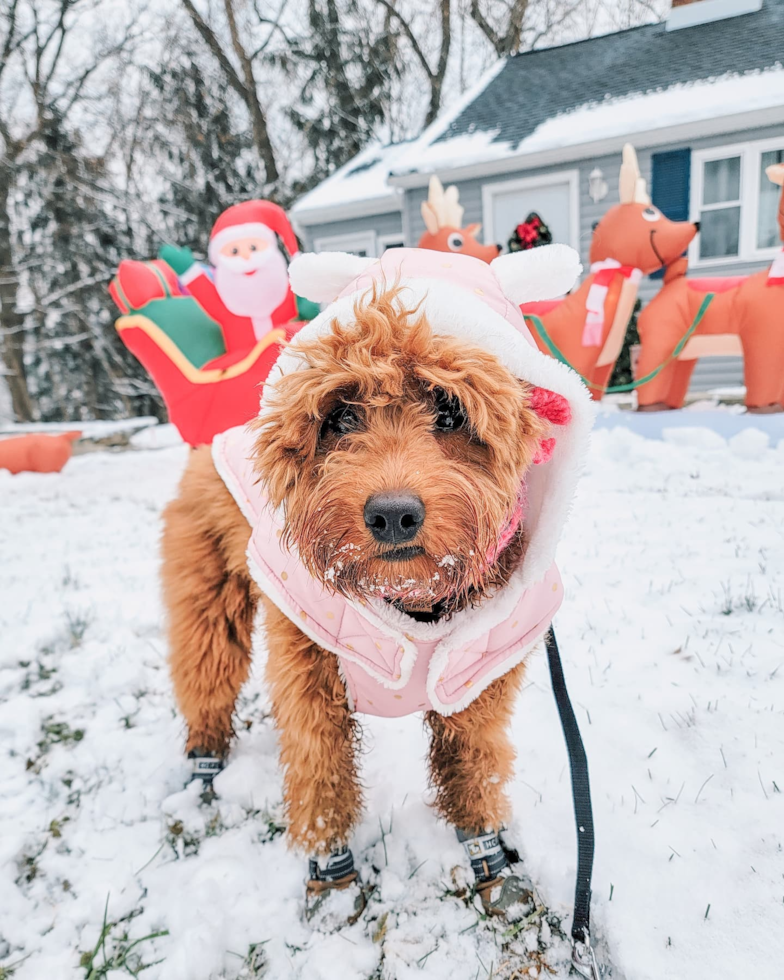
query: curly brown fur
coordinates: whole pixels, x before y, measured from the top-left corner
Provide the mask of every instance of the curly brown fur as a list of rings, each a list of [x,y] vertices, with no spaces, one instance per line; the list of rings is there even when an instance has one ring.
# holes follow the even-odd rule
[[[233,733],[232,716],[237,695],[249,672],[252,626],[260,591],[249,576],[245,554],[250,528],[213,466],[209,448],[194,450],[181,482],[178,495],[164,511],[162,585],[168,616],[171,672],[177,701],[188,726],[187,750],[199,749],[224,756]]]
[[[432,732],[429,754],[431,782],[436,791],[434,806],[437,812],[453,825],[465,831],[479,833],[489,829],[498,830],[506,823],[510,815],[510,805],[505,788],[513,773],[515,754],[508,732],[515,701],[523,680],[525,665],[521,664],[493,682],[461,712],[445,717],[433,711],[427,713],[425,719]]]
[[[337,847],[348,843],[349,836],[361,813],[362,795],[356,764],[359,747],[359,724],[349,708],[343,683],[339,676],[336,658],[313,643],[268,600],[264,600],[266,630],[269,652],[266,674],[270,689],[275,721],[279,734],[281,764],[284,770],[284,793],[290,844],[309,853],[328,854]]]
[[[347,597],[381,596],[414,615],[446,616],[482,599],[507,582],[526,550],[522,529],[494,563],[487,561],[511,512],[545,426],[530,407],[530,391],[482,348],[434,334],[423,314],[403,307],[399,289],[370,293],[356,305],[352,324],[333,323],[327,336],[296,347],[308,368],[283,377],[268,396],[270,412],[259,425],[254,464],[273,504],[285,507],[285,537],[315,577]],[[254,612],[262,598],[269,653],[267,675],[280,742],[290,843],[310,853],[326,853],[347,841],[361,811],[362,793],[357,771],[359,728],[349,708],[335,656],[314,644],[266,598],[249,578],[245,555],[250,529],[213,466],[208,449],[193,452],[176,500],[166,509],[163,542],[163,577],[175,693],[188,726],[187,746],[225,754],[231,735],[233,704],[248,673]],[[426,718],[433,732],[430,761],[438,812],[461,828],[499,827],[509,814],[504,790],[515,757],[506,733],[523,666],[495,681],[464,711],[446,718],[431,712]],[[417,539],[423,553],[394,563],[384,558],[390,548],[377,543],[364,523],[364,505],[370,494],[403,488],[420,496],[427,516]],[[454,431],[437,431],[436,422],[445,405],[466,423]],[[329,420],[352,411],[356,422],[343,431]]]
[[[446,614],[476,602],[505,583],[521,557],[522,542],[488,569],[486,558],[516,502],[522,475],[529,466],[545,426],[530,406],[530,390],[487,352],[474,345],[433,334],[425,316],[403,307],[398,288],[372,293],[356,303],[350,324],[332,323],[330,334],[296,347],[308,367],[283,377],[275,386],[269,412],[258,423],[255,464],[274,505],[285,504],[286,534],[313,575],[347,597],[366,598],[370,593],[413,605],[442,603]],[[371,494],[405,488],[421,498],[428,516],[416,542],[425,550],[420,556],[391,565],[363,521],[363,508]],[[455,432],[434,432],[435,398],[440,391],[457,400],[467,418],[466,426]],[[352,431],[340,436],[322,429],[337,405],[354,406],[360,424]]]

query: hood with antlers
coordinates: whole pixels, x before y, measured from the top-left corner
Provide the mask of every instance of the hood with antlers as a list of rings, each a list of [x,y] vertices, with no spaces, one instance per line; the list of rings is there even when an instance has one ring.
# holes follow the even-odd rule
[[[502,246],[496,245],[484,245],[477,241],[476,236],[481,229],[481,224],[475,223],[462,227],[464,208],[459,202],[459,194],[456,186],[452,185],[445,189],[436,175],[430,178],[428,199],[421,204],[421,211],[426,229],[419,242],[419,247],[432,250],[457,253],[474,257],[489,263],[499,255]]]

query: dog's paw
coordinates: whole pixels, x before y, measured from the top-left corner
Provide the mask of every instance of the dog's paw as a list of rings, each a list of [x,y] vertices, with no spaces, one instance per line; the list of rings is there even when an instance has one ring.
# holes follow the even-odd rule
[[[312,879],[307,882],[304,915],[305,919],[313,930],[323,933],[332,933],[357,922],[365,909],[369,892],[363,887],[355,870],[343,878],[328,882]]]
[[[189,783],[199,780],[203,783],[205,790],[211,789],[213,779],[221,772],[225,764],[224,760],[215,754],[198,749],[193,749],[188,754],[188,759],[191,764]]]

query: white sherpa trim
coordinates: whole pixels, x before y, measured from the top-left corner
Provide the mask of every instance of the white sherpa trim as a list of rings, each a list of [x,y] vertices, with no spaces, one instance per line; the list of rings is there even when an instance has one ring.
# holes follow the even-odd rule
[[[296,295],[317,303],[331,303],[355,279],[378,260],[372,258],[356,256],[346,252],[325,252],[323,253],[300,253],[291,263],[288,271],[291,288]]]
[[[508,253],[493,260],[489,265],[505,296],[518,305],[525,303],[562,296],[570,291],[582,270],[577,251],[563,244],[551,244],[524,251]]]
[[[259,222],[246,223],[228,226],[215,234],[210,240],[208,248],[208,257],[213,266],[217,265],[217,259],[223,246],[240,238],[257,237],[263,238],[272,244],[277,245],[277,238],[275,232],[268,226]]]
[[[225,447],[228,431],[215,436],[211,448],[212,460],[218,474],[234,499],[241,512],[248,522],[251,528],[255,527],[258,516],[251,507],[226,457]]]
[[[541,642],[542,636],[550,626],[550,620],[541,632],[532,642],[520,647],[514,654],[507,657],[492,670],[487,672],[480,680],[475,682],[458,701],[448,704],[440,701],[437,695],[437,687],[438,679],[447,664],[449,651],[443,652],[440,646],[434,653],[430,662],[426,684],[426,690],[433,708],[441,715],[447,717],[463,710],[479,696],[493,681],[506,674],[525,660]]]
[[[549,462],[531,467],[527,474],[528,506],[526,525],[530,532],[529,543],[523,562],[504,593],[514,584],[516,592],[541,580],[554,560],[557,543],[569,512],[583,461],[594,416],[594,407],[588,390],[574,371],[540,351],[525,336],[468,289],[463,290],[443,282],[403,278],[404,295],[401,302],[421,303],[435,334],[454,336],[478,345],[492,353],[518,378],[563,395],[569,403],[572,413],[571,423],[557,428],[555,449]],[[333,320],[351,323],[355,301],[363,294],[358,292],[339,299],[298,332],[282,353],[269,375],[264,386],[260,419],[264,418],[275,404],[275,384],[285,374],[308,368],[298,346],[328,334]]]

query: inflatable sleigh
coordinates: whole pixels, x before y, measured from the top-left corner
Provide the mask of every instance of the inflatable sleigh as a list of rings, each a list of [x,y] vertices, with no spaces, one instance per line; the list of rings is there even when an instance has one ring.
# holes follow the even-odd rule
[[[258,414],[260,388],[285,343],[303,324],[299,316],[312,317],[318,308],[304,308],[288,287],[287,259],[297,253],[297,241],[284,212],[269,201],[252,201],[232,206],[218,218],[211,233],[209,255],[212,269],[194,261],[189,250],[168,246],[161,250],[162,258],[147,262],[124,260],[108,290],[122,314],[115,326],[125,345],[146,368],[164,399],[170,419],[186,442],[193,446],[211,443],[216,434],[249,421]]]

